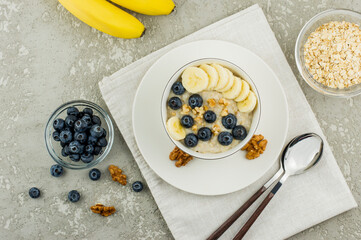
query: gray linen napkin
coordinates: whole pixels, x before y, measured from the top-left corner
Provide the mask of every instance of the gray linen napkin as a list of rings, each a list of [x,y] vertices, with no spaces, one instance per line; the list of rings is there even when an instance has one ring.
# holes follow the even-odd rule
[[[136,89],[146,71],[158,58],[171,49],[182,44],[196,40],[207,39],[215,39],[229,41],[240,45],[253,51],[269,64],[281,81],[288,99],[290,115],[290,123],[287,141],[298,134],[306,132],[316,132],[325,138],[315,117],[290,68],[262,11],[258,4],[244,10],[200,30],[149,55],[120,70],[109,77],[103,79],[99,84],[103,97],[115,121],[130,149],[140,169],[169,228],[176,239],[204,239],[210,234],[222,223],[261,186],[269,177],[273,175],[279,166],[277,164],[260,180],[243,190],[230,194],[219,196],[200,196],[184,192],[173,187],[162,180],[151,170],[140,153],[135,141],[131,126],[132,106]],[[343,177],[327,142],[326,141],[323,159],[317,167],[302,175],[290,178],[271,202],[247,234],[245,239],[284,239],[334,216],[357,206],[355,201]],[[221,239],[231,239],[257,206],[253,206],[251,210],[247,212],[223,235]]]

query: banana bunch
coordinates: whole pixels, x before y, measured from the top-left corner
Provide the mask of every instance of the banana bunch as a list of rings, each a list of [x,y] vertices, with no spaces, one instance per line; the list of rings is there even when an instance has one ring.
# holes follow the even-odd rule
[[[121,38],[137,38],[142,36],[145,31],[144,25],[135,17],[119,8],[106,0],[59,0],[60,3],[70,12],[79,19],[90,26],[95,28],[98,30],[113,36]],[[172,0],[111,0],[116,4],[136,12],[148,15],[168,15],[174,10],[175,6]]]
[[[235,76],[233,74],[230,70],[218,64],[214,64],[209,65],[207,64],[203,64],[198,67],[189,67],[185,69],[182,75],[182,83],[187,91],[193,93],[197,93],[206,90],[215,90],[221,93],[225,98],[234,100],[237,104],[238,110],[245,113],[251,112],[256,106],[257,102],[257,98],[253,91],[250,89],[250,85],[246,81]]]

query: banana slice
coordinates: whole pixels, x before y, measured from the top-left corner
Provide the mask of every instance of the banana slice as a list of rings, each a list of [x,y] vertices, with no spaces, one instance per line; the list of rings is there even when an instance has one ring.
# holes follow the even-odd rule
[[[209,79],[207,73],[203,70],[197,67],[189,67],[184,70],[184,71],[182,75],[182,83],[185,88],[188,92],[195,93],[201,92],[207,88],[209,81]]]
[[[249,85],[245,80],[241,80],[242,82],[242,89],[239,95],[240,96],[238,96],[234,99],[236,102],[240,102],[246,99],[249,94],[250,90],[250,86]]]
[[[209,78],[209,83],[207,87],[207,90],[213,90],[215,86],[216,86],[218,82],[219,76],[216,69],[213,67],[207,64],[203,64],[199,66],[199,68],[203,69],[207,74]]]
[[[223,88],[218,91],[222,92],[225,92],[231,89],[233,85],[234,81],[234,76],[232,72],[228,69],[226,69],[229,77],[228,80],[228,81],[227,85]]]
[[[178,117],[174,116],[167,120],[166,127],[168,131],[168,132],[173,139],[178,141],[184,139],[186,135],[185,129],[183,127],[180,122],[180,120]]]
[[[242,88],[242,80],[238,77],[234,77],[234,81],[233,85],[231,89],[223,93],[223,96],[228,99],[233,99],[240,95]]]
[[[229,75],[226,69],[218,64],[213,63],[215,64],[210,65],[215,68],[219,76],[219,79],[217,84],[214,89],[214,90],[218,90],[217,91],[223,88],[227,85],[228,81]]]
[[[240,102],[237,103],[238,110],[241,112],[246,113],[253,111],[257,103],[257,98],[255,94],[251,91],[250,90],[248,97],[244,100]]]

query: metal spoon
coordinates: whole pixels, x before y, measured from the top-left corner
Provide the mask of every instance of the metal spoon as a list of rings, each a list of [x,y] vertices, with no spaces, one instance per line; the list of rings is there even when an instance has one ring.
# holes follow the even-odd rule
[[[279,189],[289,176],[295,175],[303,173],[318,163],[321,158],[323,150],[323,141],[320,136],[314,133],[307,133],[299,136],[292,140],[286,148],[281,158],[282,162],[282,167],[285,172],[281,179],[279,181],[274,187],[257,209],[234,238],[236,240],[242,239],[270,201],[274,196]]]

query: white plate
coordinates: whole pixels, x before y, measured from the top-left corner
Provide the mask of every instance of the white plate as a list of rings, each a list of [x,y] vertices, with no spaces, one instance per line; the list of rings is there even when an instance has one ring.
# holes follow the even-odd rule
[[[285,142],[288,126],[288,108],[286,98],[282,87],[276,76],[267,64],[252,52],[238,45],[228,42],[213,40],[203,40],[189,43],[173,49],[161,57],[152,65],[143,78],[137,90],[133,107],[133,128],[137,144],[148,165],[164,180],[175,187],[190,193],[205,195],[218,195],[230,193],[246,187],[254,182],[264,175],[277,160]],[[161,113],[161,100],[163,91],[173,74],[184,65],[195,60],[203,58],[216,58],[228,61],[236,65],[245,71],[254,82],[259,92],[261,104],[261,117],[256,134],[263,134],[268,141],[267,150],[258,158],[254,160],[247,160],[243,151],[237,152],[229,157],[217,160],[208,160],[194,159],[185,166],[180,168],[175,167],[174,162],[169,160],[169,153],[173,150],[174,145],[167,135],[162,124]]]

